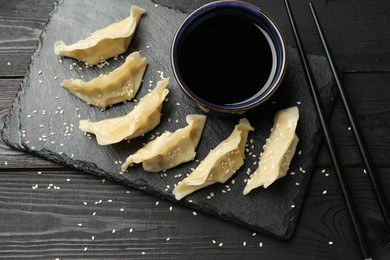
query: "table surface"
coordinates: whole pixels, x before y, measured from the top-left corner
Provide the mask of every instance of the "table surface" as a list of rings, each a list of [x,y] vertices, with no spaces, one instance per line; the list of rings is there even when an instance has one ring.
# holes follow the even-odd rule
[[[240,257],[247,259],[361,259],[359,248],[325,145],[321,147],[301,214],[293,237],[287,241],[279,241],[207,215],[202,214],[119,184],[77,171],[13,150],[0,140],[0,258],[75,259],[82,258],[103,259],[236,259]],[[315,0],[314,4],[336,61],[342,68],[343,81],[352,106],[365,137],[386,194],[390,198],[390,133],[390,28],[390,1],[360,1],[353,0],[335,1]],[[0,0],[0,129],[26,72],[40,35],[49,17],[54,0]],[[337,100],[330,123],[348,180],[374,259],[390,259],[390,237],[383,220],[362,161],[340,101]],[[291,3],[304,44],[308,53],[323,55],[323,50],[311,17],[307,1],[298,0]],[[249,1],[269,13],[280,26],[289,45],[295,45],[283,1]],[[189,12],[209,1],[203,0],[157,0],[158,3]]]

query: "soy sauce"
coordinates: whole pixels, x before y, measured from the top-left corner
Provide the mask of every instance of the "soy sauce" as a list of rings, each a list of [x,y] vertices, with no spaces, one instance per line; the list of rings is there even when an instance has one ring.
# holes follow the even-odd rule
[[[179,52],[179,65],[184,81],[194,92],[198,96],[209,102],[221,105],[226,105],[240,103],[251,98],[260,92],[270,77],[273,64],[273,57],[270,42],[267,38],[264,31],[259,28],[253,21],[241,16],[228,14],[221,14],[210,17],[203,21],[186,34]]]

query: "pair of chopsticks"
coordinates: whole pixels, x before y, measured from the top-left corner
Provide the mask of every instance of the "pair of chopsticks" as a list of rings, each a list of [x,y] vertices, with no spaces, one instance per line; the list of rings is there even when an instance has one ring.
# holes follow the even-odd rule
[[[352,198],[351,192],[346,179],[337,150],[324,114],[323,108],[317,88],[316,88],[312,73],[309,66],[305,51],[300,38],[288,0],[284,0],[299,52],[300,57],[311,92],[324,134],[329,152],[346,205],[354,229],[356,234],[360,249],[364,259],[372,259],[369,247],[360,222],[356,208]],[[363,137],[350,107],[349,102],[345,93],[344,88],[338,75],[331,53],[329,49],[315,10],[313,4],[309,3],[310,10],[326,53],[327,58],[342,100],[343,105],[351,125],[358,146],[366,167],[367,173],[369,177],[379,205],[388,228],[390,227],[390,208],[383,189],[381,185]]]

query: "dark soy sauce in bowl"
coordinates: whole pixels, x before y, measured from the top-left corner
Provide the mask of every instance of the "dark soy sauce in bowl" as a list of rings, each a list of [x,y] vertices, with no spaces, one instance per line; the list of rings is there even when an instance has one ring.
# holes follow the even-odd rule
[[[267,32],[247,17],[231,14],[218,14],[203,20],[187,32],[180,46],[178,56],[178,63],[183,81],[200,98],[211,103],[221,105],[235,105],[250,101],[258,97],[270,86],[276,70],[276,54],[275,47]]]

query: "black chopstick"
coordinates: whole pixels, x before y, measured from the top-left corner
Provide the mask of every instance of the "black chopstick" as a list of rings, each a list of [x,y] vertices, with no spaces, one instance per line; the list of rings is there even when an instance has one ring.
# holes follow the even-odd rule
[[[323,32],[315,10],[313,4],[309,2],[309,6],[316,26],[324,48],[330,66],[337,85],[339,90],[340,94],[346,113],[348,117],[357,143],[362,157],[367,169],[367,173],[369,177],[379,205],[388,228],[390,228],[390,209],[389,204],[379,179],[371,157],[365,142],[364,138],[361,133],[360,128],[350,107],[348,99],[344,91],[344,88],[342,84],[333,61],[333,57],[328,47],[326,39]]]
[[[302,64],[305,74],[313,99],[315,106],[323,131],[329,152],[336,174],[346,206],[348,212],[354,229],[355,230],[359,245],[361,251],[364,259],[370,259],[371,256],[368,244],[359,219],[357,211],[343,170],[339,156],[336,149],[334,141],[331,135],[331,132],[324,114],[321,100],[313,78],[312,73],[307,60],[305,51],[301,41],[299,33],[296,27],[294,19],[288,0],[284,0],[286,8],[297,45]]]

